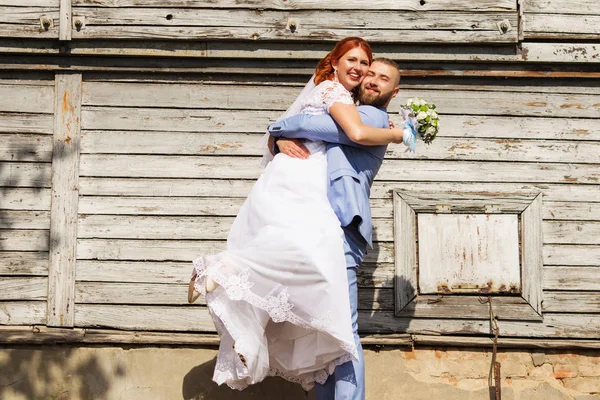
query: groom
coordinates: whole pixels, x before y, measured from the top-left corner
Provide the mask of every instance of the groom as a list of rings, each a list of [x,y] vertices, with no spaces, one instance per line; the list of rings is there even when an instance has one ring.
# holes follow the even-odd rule
[[[358,333],[358,312],[357,269],[364,259],[368,245],[372,249],[372,221],[369,200],[370,188],[383,160],[388,145],[372,146],[365,146],[352,142],[329,115],[314,115],[300,114],[270,125],[269,130],[275,142],[275,150],[296,158],[307,158],[310,153],[302,144],[301,139],[328,142],[327,153],[329,182],[328,197],[332,207],[340,221],[344,232],[344,247],[347,269],[353,329],[359,355],[359,362],[350,361],[337,367],[334,372],[323,385],[316,384],[316,400],[342,399],[365,400],[364,363],[363,354]],[[360,85],[358,98],[361,104],[358,108],[363,123],[379,128],[389,128],[386,108],[399,91],[400,74],[396,63],[390,59],[378,58],[373,61],[366,76]]]

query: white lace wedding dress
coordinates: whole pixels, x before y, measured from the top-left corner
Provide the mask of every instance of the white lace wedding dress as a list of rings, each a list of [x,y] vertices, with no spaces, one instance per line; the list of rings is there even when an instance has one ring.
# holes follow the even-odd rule
[[[294,159],[280,153],[269,163],[251,191],[233,224],[227,242],[227,250],[214,256],[202,256],[194,260],[195,289],[204,294],[207,275],[221,286],[206,295],[207,304],[221,339],[213,380],[219,384],[225,383],[232,388],[239,389],[261,381],[268,375],[276,375],[301,384],[307,391],[317,382],[323,383],[337,365],[358,357],[352,331],[346,268],[343,252],[343,232],[327,198],[328,177],[324,142],[306,142],[311,155],[307,160]],[[350,93],[339,83],[325,81],[312,90],[302,107],[302,113],[325,114],[334,102],[353,103]]]

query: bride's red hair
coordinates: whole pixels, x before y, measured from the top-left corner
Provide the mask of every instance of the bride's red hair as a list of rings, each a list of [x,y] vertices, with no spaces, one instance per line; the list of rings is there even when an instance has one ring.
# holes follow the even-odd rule
[[[369,60],[370,65],[372,61],[372,51],[370,45],[363,39],[359,37],[347,37],[338,42],[333,49],[324,58],[320,60],[315,70],[315,76],[314,81],[316,86],[326,80],[333,80],[334,72],[333,63],[339,60],[344,54],[353,49],[359,47],[363,49],[367,55]]]

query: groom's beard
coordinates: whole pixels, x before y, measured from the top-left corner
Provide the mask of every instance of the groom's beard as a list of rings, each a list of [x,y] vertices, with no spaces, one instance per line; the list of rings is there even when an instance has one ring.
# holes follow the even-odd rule
[[[361,105],[368,105],[380,108],[384,107],[388,102],[392,96],[392,92],[386,93],[379,92],[375,92],[375,93],[367,91],[365,87],[361,86],[358,93],[358,99]]]

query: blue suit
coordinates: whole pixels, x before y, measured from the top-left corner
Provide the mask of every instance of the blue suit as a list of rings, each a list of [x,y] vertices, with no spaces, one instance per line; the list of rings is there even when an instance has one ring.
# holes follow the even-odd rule
[[[372,248],[372,220],[369,199],[371,185],[382,163],[387,146],[364,146],[351,141],[331,116],[300,114],[272,124],[268,129],[271,135],[275,137],[293,138],[327,142],[327,155],[329,180],[328,197],[334,211],[341,223],[345,236],[344,246],[347,268],[352,319],[355,340],[359,354],[359,362],[349,362],[339,366],[324,385],[316,385],[317,400],[341,399],[364,400],[365,396],[363,353],[358,334],[358,311],[357,269],[365,257],[367,245]],[[386,110],[368,106],[358,106],[362,123],[378,128],[389,128],[389,120]]]

